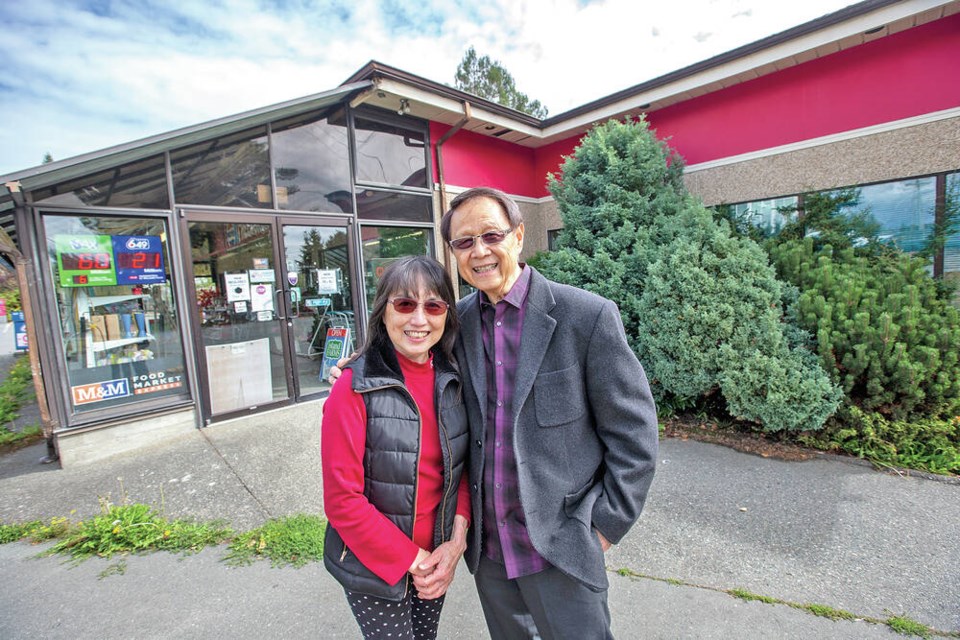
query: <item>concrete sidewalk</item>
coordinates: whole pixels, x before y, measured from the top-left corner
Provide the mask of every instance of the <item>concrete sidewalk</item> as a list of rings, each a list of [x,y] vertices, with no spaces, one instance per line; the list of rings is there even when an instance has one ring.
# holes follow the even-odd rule
[[[900,637],[885,626],[858,621],[832,621],[789,606],[742,601],[722,591],[736,588],[798,604],[815,603],[874,618],[902,615],[943,631],[960,631],[960,484],[880,473],[866,466],[829,458],[798,463],[767,459],[692,441],[664,440],[658,471],[644,515],[628,537],[608,554],[611,581],[610,602],[617,638],[734,638],[859,639]],[[236,569],[224,564],[225,548],[210,549],[189,558],[159,553],[110,560],[91,560],[73,568],[60,558],[33,559],[39,549],[22,542],[0,546],[0,638],[65,638],[360,638],[341,591],[320,565],[277,569],[264,562]],[[7,523],[62,516],[79,519],[98,513],[100,498],[152,504],[170,518],[223,519],[239,530],[254,528],[273,516],[323,512],[319,460],[319,402],[212,426],[169,443],[86,466],[63,469],[35,462],[46,452],[42,444],[0,457],[0,521]],[[471,579],[462,564],[442,616],[440,638],[488,638]],[[620,576],[618,569],[647,577]]]

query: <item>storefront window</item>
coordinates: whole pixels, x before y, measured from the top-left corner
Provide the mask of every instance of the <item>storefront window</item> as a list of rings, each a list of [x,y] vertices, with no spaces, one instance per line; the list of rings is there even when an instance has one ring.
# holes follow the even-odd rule
[[[56,295],[59,327],[73,412],[78,413],[168,396],[188,396],[178,317],[172,283],[167,229],[163,219],[46,215],[43,219],[50,273]]]
[[[159,155],[78,179],[65,182],[33,192],[35,202],[51,205],[73,206],[169,209],[169,202],[164,157]]]
[[[308,121],[301,118],[293,122],[280,123],[273,128],[271,152],[277,189],[277,205],[278,209],[318,212],[338,212],[351,213],[353,209],[350,187],[350,171],[347,130],[344,109],[338,106],[332,113],[314,114]]]
[[[877,184],[860,187],[858,200],[840,210],[851,213],[867,211],[880,226],[880,239],[890,243],[907,252],[915,252],[923,249],[929,239],[935,220],[935,197],[936,181],[934,177],[930,177]]]
[[[733,205],[733,214],[735,220],[746,222],[760,229],[766,237],[778,234],[788,222],[792,221],[796,215],[798,200],[796,196],[763,200]]]
[[[960,303],[960,173],[954,173],[946,176],[946,215],[948,216],[950,233],[946,239],[944,253],[944,278],[958,284],[956,299]]]
[[[387,265],[401,257],[413,255],[434,255],[431,230],[406,227],[383,227],[363,226],[361,230],[363,259],[365,276],[365,288],[368,311],[371,308],[379,277]]]
[[[171,159],[175,202],[182,204],[190,204],[248,208],[272,208],[270,169],[266,131],[262,128],[193,145],[170,153]]]
[[[426,169],[426,149],[425,134],[422,130],[418,131],[357,117],[355,121],[356,156],[356,176],[358,182],[365,182],[423,188],[427,188]]]
[[[429,196],[404,193],[382,191],[371,189],[362,189],[357,192],[357,203],[358,215],[361,219],[420,222],[432,222],[432,201]]]

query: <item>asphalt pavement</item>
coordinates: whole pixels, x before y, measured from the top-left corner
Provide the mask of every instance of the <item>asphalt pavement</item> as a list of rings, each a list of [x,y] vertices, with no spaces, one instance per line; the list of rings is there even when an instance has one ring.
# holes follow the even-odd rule
[[[657,474],[644,513],[629,535],[608,553],[613,630],[618,639],[844,639],[903,638],[888,627],[863,620],[904,616],[940,631],[960,633],[960,483],[884,471],[830,456],[803,462],[778,461],[699,442],[669,439],[662,441]],[[225,564],[226,546],[187,556],[159,553],[87,561],[75,566],[58,557],[36,558],[43,548],[20,542],[0,546],[0,639],[183,639],[360,638],[340,588],[318,563],[301,568],[274,568],[265,560],[244,568]],[[210,426],[167,443],[70,469],[37,462],[47,452],[41,443],[0,457],[0,522],[12,523],[63,516],[78,520],[99,513],[101,501],[148,503],[169,518],[222,519],[241,532],[273,518],[298,513],[322,513],[319,443],[320,402]],[[461,563],[441,619],[440,638],[488,639],[471,577]],[[857,620],[830,620],[798,607],[810,604],[851,612]],[[795,605],[747,601],[728,594],[733,588]]]

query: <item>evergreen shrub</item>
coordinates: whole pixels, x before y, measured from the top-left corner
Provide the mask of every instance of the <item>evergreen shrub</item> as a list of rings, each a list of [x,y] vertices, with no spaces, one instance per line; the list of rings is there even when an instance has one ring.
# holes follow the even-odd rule
[[[810,337],[791,325],[781,301],[787,295],[761,247],[750,239],[733,237],[727,225],[716,222],[709,211],[686,191],[682,178],[683,162],[640,120],[623,122],[609,121],[594,128],[563,163],[560,176],[550,175],[549,184],[565,226],[557,242],[561,248],[539,260],[547,277],[591,290],[618,303],[629,340],[645,367],[658,400],[675,406],[721,394],[731,415],[757,423],[769,431],[818,429],[837,407],[842,396],[805,346]]]
[[[797,313],[800,324],[816,335],[817,352],[824,367],[841,387],[851,404],[897,419],[950,415],[960,409],[960,324],[957,311],[941,294],[936,284],[926,271],[926,261],[903,254],[891,254],[872,258],[856,254],[852,248],[835,251],[828,245],[817,253],[810,239],[790,241],[773,248],[772,257],[782,277],[800,288]]]

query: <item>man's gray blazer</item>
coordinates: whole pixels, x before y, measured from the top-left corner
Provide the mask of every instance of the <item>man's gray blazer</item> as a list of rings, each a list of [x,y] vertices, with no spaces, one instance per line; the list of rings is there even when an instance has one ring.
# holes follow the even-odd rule
[[[611,542],[617,544],[639,517],[654,474],[658,445],[656,410],[643,368],[629,347],[617,306],[611,301],[580,289],[552,282],[532,270],[520,346],[513,411],[519,491],[531,541],[539,553],[556,568],[598,591],[608,586],[602,549],[593,528],[598,530]],[[456,354],[461,371],[471,433],[469,472],[472,501],[472,521],[466,554],[469,571],[476,572],[480,558],[482,531],[482,496],[487,396],[485,366],[478,299],[475,292],[457,304],[462,326]]]

